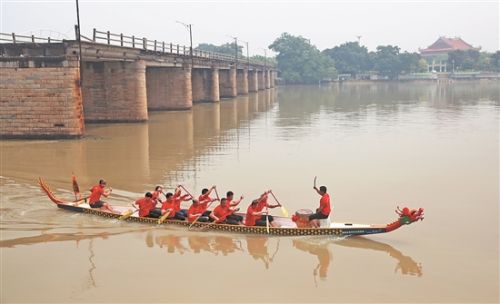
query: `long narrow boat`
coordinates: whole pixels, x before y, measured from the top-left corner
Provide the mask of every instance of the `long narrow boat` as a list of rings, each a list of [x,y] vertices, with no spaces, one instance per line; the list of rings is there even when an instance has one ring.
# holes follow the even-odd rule
[[[362,235],[385,233],[393,231],[401,227],[423,219],[424,213],[422,208],[411,210],[407,208],[399,209],[395,210],[399,217],[397,220],[389,224],[370,224],[336,223],[330,223],[327,227],[313,228],[299,228],[295,222],[290,218],[274,216],[275,220],[280,226],[279,228],[269,227],[245,226],[196,222],[191,228],[195,228],[198,231],[219,231],[235,233],[268,235],[277,236],[333,236],[344,237]],[[58,208],[74,212],[84,213],[109,218],[118,219],[122,215],[91,208],[87,203],[81,203],[69,202],[56,197],[52,190],[48,186],[40,177],[39,182],[41,188],[47,195],[50,200],[56,204]],[[136,222],[154,225],[158,225],[158,219],[133,215],[125,219],[125,221]],[[188,227],[192,226],[190,222],[171,219],[164,221],[161,225],[174,225]],[[113,208],[123,213],[129,211],[129,207],[113,206]]]

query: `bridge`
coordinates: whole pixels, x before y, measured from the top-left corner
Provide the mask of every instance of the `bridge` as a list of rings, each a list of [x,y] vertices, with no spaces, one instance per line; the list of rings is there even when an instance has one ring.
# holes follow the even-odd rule
[[[5,138],[69,138],[82,136],[85,131],[85,122],[139,122],[148,120],[148,111],[159,110],[189,110],[196,102],[219,102],[221,98],[231,98],[275,87],[276,67],[268,63],[234,55],[214,53],[150,39],[94,30],[92,37],[80,40],[64,40],[0,33],[0,137]]]

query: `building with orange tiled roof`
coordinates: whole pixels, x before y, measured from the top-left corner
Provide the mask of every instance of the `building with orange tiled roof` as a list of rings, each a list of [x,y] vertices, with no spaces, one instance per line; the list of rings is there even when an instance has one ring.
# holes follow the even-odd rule
[[[419,49],[421,55],[427,62],[429,66],[429,72],[435,71],[436,72],[447,72],[448,53],[453,51],[462,50],[460,51],[474,50],[478,50],[481,48],[476,48],[471,45],[460,38],[461,37],[450,38],[442,36],[436,41],[428,47],[424,49]]]

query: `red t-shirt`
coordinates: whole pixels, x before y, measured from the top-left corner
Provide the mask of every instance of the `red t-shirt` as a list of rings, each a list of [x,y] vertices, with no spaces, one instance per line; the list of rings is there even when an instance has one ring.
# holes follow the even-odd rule
[[[202,214],[206,211],[207,207],[207,203],[203,204],[198,203],[197,205],[192,204],[188,210],[188,220],[189,222],[193,222],[197,217],[193,217],[193,215],[198,214]]]
[[[327,215],[329,215],[331,211],[330,204],[330,197],[328,193],[326,193],[321,197],[320,201],[320,205],[319,210],[322,214]]]
[[[258,205],[254,207],[251,206],[253,205],[250,205],[247,210],[247,211],[245,219],[245,225],[248,226],[254,226],[256,222],[256,220],[260,218],[262,216],[260,215],[253,215],[254,212],[260,212],[260,210],[258,210]]]
[[[91,190],[91,194],[89,198],[89,204],[93,204],[98,201],[100,200],[102,194],[103,196],[104,192],[104,187],[103,187],[100,185],[94,185]]]
[[[216,217],[218,217],[221,222],[225,220],[227,216],[231,213],[227,205],[225,206],[218,205],[212,212]]]
[[[175,199],[169,199],[171,200],[166,200],[164,203],[163,201],[161,209],[163,212],[163,210],[172,209],[169,214],[168,218],[170,218],[174,217],[176,212]]]
[[[210,201],[211,200],[209,196],[209,193],[201,195],[200,195],[198,199],[198,200],[200,204],[206,202]]]
[[[256,211],[261,212],[264,208],[268,206],[267,201],[267,197],[266,197],[261,201],[257,204],[257,206]]]
[[[160,203],[161,201],[160,196],[161,192],[159,191],[155,191],[151,194],[153,195],[152,198],[152,199],[156,201],[157,199]]]
[[[139,206],[139,216],[142,217],[149,215],[150,211],[155,207],[156,203],[150,198],[145,197],[136,201],[135,204]]]
[[[186,201],[184,200],[189,196],[188,194],[181,196],[180,195],[180,190],[178,193],[174,194],[174,200],[173,198],[174,203],[173,204],[175,213],[181,210],[181,205],[182,201]]]

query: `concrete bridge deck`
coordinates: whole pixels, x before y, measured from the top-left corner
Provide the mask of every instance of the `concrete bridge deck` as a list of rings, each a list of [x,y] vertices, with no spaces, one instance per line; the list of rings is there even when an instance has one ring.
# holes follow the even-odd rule
[[[84,134],[85,122],[140,122],[148,119],[148,110],[190,110],[194,102],[218,102],[222,98],[230,98],[274,87],[276,72],[275,66],[226,55],[187,49],[176,45],[154,42],[144,38],[135,43],[136,38],[132,36],[132,44],[120,35],[119,45],[112,44],[111,38],[104,43],[81,41],[82,55],[80,64],[78,40],[36,42],[34,37],[32,42],[19,42],[14,34],[10,43],[0,43],[0,137],[5,138],[51,138],[78,137]]]

